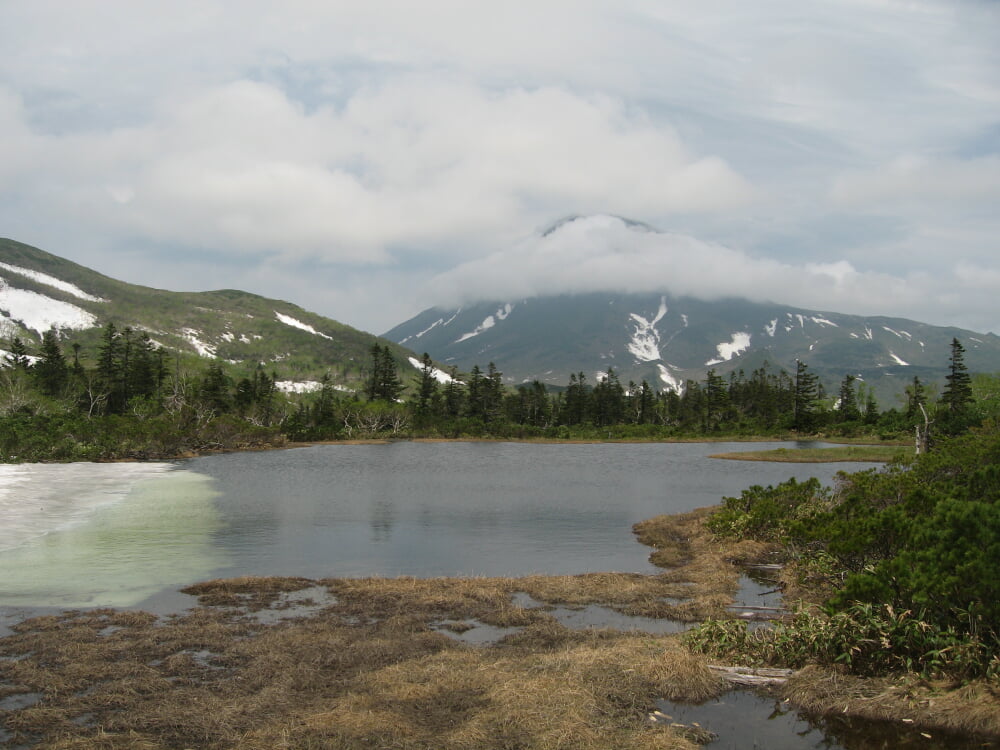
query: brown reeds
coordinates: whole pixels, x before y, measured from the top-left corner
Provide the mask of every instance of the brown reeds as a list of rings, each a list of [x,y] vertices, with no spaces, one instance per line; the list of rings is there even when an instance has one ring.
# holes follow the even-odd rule
[[[325,580],[247,578],[208,582],[188,589],[206,606],[158,621],[153,615],[102,610],[41,617],[17,625],[15,634],[0,640],[0,680],[17,694],[42,694],[37,703],[1,713],[0,720],[13,743],[58,748],[276,747],[525,748],[694,748],[678,729],[648,724],[646,715],[660,697],[704,698],[721,689],[718,679],[672,637],[601,630],[571,630],[559,624],[545,608],[556,602],[572,607],[594,602],[624,607],[674,590],[660,578],[605,574],[532,579],[389,579]],[[256,610],[286,606],[289,594],[320,584],[330,590],[332,603],[298,617],[265,625],[253,616]],[[441,623],[461,624],[473,620],[511,629],[496,644],[471,648],[442,631]],[[516,606],[515,592],[528,592],[540,606]]]

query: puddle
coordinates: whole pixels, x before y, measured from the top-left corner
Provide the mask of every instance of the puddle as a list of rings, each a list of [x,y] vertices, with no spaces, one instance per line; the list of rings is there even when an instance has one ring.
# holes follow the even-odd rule
[[[482,623],[477,620],[470,620],[457,623],[451,622],[438,624],[433,628],[438,632],[443,633],[461,642],[471,645],[482,646],[495,644],[504,637],[522,629],[518,627],[499,627]],[[457,630],[455,626],[462,628]]]
[[[43,693],[31,692],[24,693],[16,693],[0,700],[0,710],[5,711],[15,711],[30,707],[39,702],[43,698]]]
[[[513,604],[528,609],[542,609],[554,617],[558,622],[566,627],[575,629],[602,628],[610,628],[625,631],[637,631],[655,634],[678,633],[690,628],[692,624],[667,619],[625,615],[607,607],[592,604],[579,607],[555,606],[549,605],[535,599],[525,592],[515,592],[512,597]]]
[[[318,613],[328,607],[337,603],[336,597],[330,593],[327,587],[320,585],[280,594],[278,598],[267,608],[247,613],[247,617],[252,618],[262,625],[272,625],[289,620],[310,616]]]
[[[976,740],[935,731],[920,731],[895,722],[878,722],[841,717],[825,718],[808,716],[773,698],[746,691],[732,691],[699,706],[658,700],[657,708],[661,715],[656,717],[659,722],[695,725],[714,734],[716,738],[704,747],[715,750],[878,750],[918,748],[922,750],[967,750],[992,746]]]
[[[778,588],[778,581],[773,576],[775,571],[767,570],[751,570],[741,573],[738,583],[738,589],[733,602],[728,608],[734,615],[759,627],[765,625],[768,621],[780,618],[788,612],[784,608],[782,593]]]

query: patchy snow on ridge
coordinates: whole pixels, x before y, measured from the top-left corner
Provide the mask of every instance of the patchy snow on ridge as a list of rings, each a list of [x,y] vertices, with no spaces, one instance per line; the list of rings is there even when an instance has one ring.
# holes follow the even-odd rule
[[[768,336],[773,338],[775,336],[778,320],[777,318],[774,318],[764,329]]]
[[[275,310],[276,319],[289,326],[305,331],[314,335],[319,336],[328,340],[333,340],[332,337],[318,331],[311,326],[296,319],[276,311]]]
[[[36,331],[40,334],[51,328],[80,330],[95,327],[98,321],[94,315],[72,304],[54,299],[32,291],[13,288],[8,285],[6,281],[0,278],[0,311],[13,321],[18,321],[26,328]]]
[[[453,381],[452,376],[436,367],[432,367],[431,374],[434,379],[439,383],[446,384]],[[423,367],[423,363],[419,359],[412,357],[408,357],[409,363],[415,368],[422,371]]]
[[[508,303],[501,307],[492,315],[487,316],[477,328],[470,332],[464,334],[453,343],[460,343],[474,337],[495,326],[498,319],[502,321],[506,319],[513,309],[513,305]],[[450,320],[442,325],[446,325],[453,320],[455,316]]]
[[[745,351],[750,347],[751,339],[751,334],[747,332],[736,332],[732,334],[731,342],[723,342],[716,346],[719,358],[710,360],[706,362],[706,366],[710,366],[722,363],[730,360]]]
[[[7,367],[10,361],[9,358],[13,358],[13,353],[7,350],[0,349],[0,367]],[[39,356],[25,355],[25,358],[31,366],[40,360]]]
[[[656,315],[651,321],[635,313],[631,313],[630,317],[635,326],[631,339],[626,345],[626,349],[640,362],[654,362],[662,359],[659,349],[660,336],[655,326],[668,313],[665,297],[661,297],[659,308]]]
[[[889,356],[898,364],[902,366],[909,366],[909,363],[905,361],[899,357],[891,350],[889,350]]]
[[[106,302],[107,300],[87,293],[74,285],[47,274],[32,270],[19,267],[8,263],[0,262],[0,268],[20,275],[35,281],[60,290],[70,294],[82,300],[96,302]]]
[[[315,381],[275,381],[275,386],[278,391],[285,393],[294,393],[298,394],[318,392],[322,389],[322,383]]]
[[[683,381],[679,378],[675,377],[664,364],[658,364],[659,377],[665,386],[664,390],[669,390],[681,395],[683,392]]]
[[[908,341],[912,340],[911,334],[905,331],[897,331],[887,326],[881,326],[884,330],[895,335],[900,338],[904,338]]]
[[[814,316],[809,319],[815,323],[822,326],[839,327],[837,324],[825,318],[821,317]]]
[[[192,345],[199,355],[203,357],[216,358],[216,347],[200,340],[199,336],[204,335],[200,331],[189,328],[183,328],[180,332],[182,337]]]

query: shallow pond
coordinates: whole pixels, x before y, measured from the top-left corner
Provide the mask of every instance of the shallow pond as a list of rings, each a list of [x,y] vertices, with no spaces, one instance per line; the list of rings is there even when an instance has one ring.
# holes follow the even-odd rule
[[[175,606],[180,600],[168,592],[202,579],[243,575],[296,575],[316,578],[379,575],[443,576],[561,574],[600,571],[653,572],[647,548],[632,539],[631,525],[646,518],[712,504],[753,484],[773,484],[792,476],[831,479],[840,468],[861,469],[859,464],[783,464],[710,460],[711,453],[794,444],[531,444],[487,442],[447,443],[402,442],[379,445],[325,445],[289,450],[218,455],[168,464],[86,464],[8,467],[10,474],[0,476],[0,510],[8,521],[0,538],[0,607],[81,606]]]
[[[860,464],[786,464],[722,461],[708,458],[711,453],[796,446],[792,443],[630,444],[402,443],[379,445],[328,445],[281,451],[227,454],[171,463],[0,467],[0,626],[45,607],[136,606],[162,612],[180,610],[193,602],[176,589],[202,579],[247,575],[286,575],[316,578],[379,575],[441,576],[563,574],[610,570],[655,572],[648,561],[649,549],[633,540],[631,526],[639,520],[713,504],[751,485],[815,476],[829,483],[838,471],[868,468]],[[719,748],[892,747],[844,742],[845,732],[868,733],[869,727],[835,728],[813,724],[766,699],[735,693],[699,708],[662,704],[680,720],[717,726]],[[593,608],[553,613],[573,627],[643,627],[608,610]],[[766,584],[748,585],[741,606],[770,604]],[[495,633],[469,633],[468,641],[493,639]],[[672,623],[650,630],[677,629]]]

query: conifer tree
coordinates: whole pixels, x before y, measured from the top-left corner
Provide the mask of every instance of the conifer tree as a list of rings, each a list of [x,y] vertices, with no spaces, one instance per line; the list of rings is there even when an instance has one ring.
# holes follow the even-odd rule
[[[856,379],[855,375],[848,374],[844,378],[840,386],[838,405],[837,410],[840,422],[856,421],[860,415],[858,404],[858,399],[854,387],[854,383]]]
[[[12,339],[10,346],[10,350],[5,359],[8,365],[15,368],[23,370],[27,370],[30,362],[28,355],[27,349],[20,337],[16,336]]]
[[[813,429],[815,422],[815,406],[820,392],[817,378],[815,374],[809,372],[808,367],[804,362],[798,359],[794,384],[794,392],[792,428],[798,431],[807,431]]]
[[[46,396],[56,396],[61,394],[68,381],[69,371],[68,366],[59,346],[58,335],[54,329],[50,329],[44,332],[39,352],[39,359],[31,368],[39,388]]]
[[[947,434],[957,434],[966,430],[972,420],[971,407],[973,400],[971,378],[964,362],[964,348],[957,338],[953,338],[949,363],[949,374],[945,377],[946,383],[940,402],[944,409],[944,414],[941,420],[942,428]]]
[[[434,365],[429,354],[425,352],[421,360],[422,366],[415,410],[418,416],[425,417],[429,415],[438,389],[438,383],[434,373]]]

